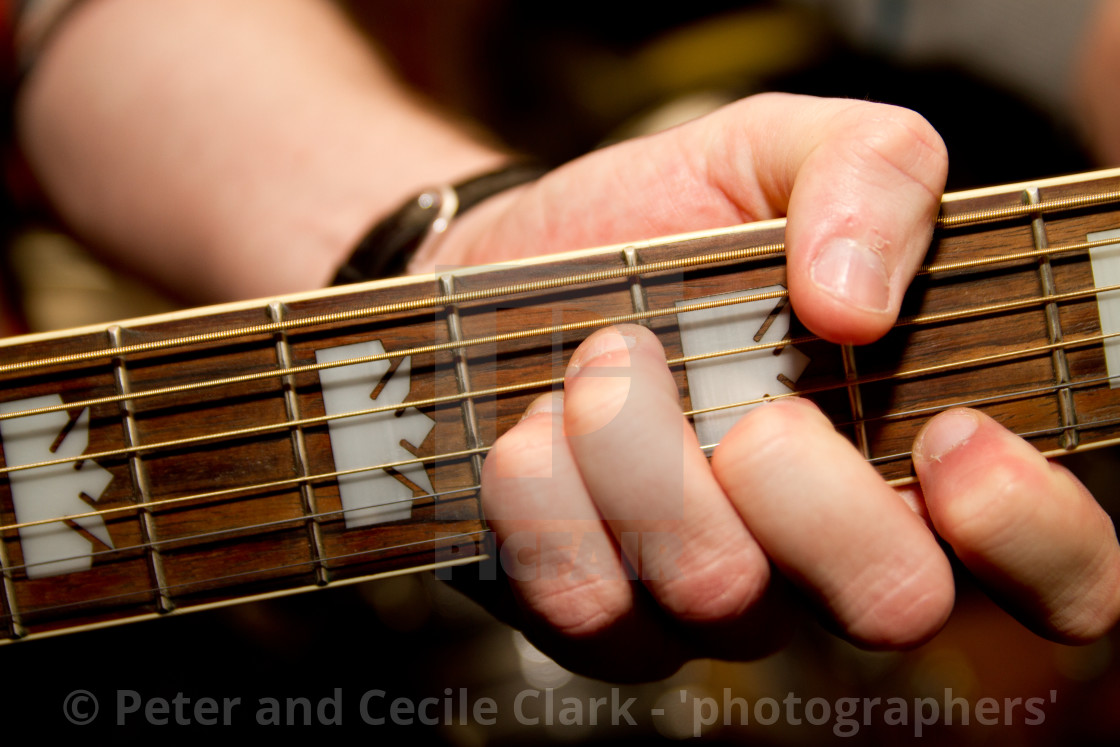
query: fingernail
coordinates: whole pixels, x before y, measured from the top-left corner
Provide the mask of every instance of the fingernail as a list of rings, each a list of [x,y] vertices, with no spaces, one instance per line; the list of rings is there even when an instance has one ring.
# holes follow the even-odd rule
[[[826,244],[813,261],[810,272],[815,284],[829,294],[858,308],[878,312],[887,311],[890,300],[888,274],[882,255],[876,250],[852,239],[840,238]]]
[[[979,417],[974,411],[959,409],[949,411],[934,418],[921,433],[914,447],[915,452],[926,461],[941,461],[947,454],[966,442],[975,433],[979,426]]]
[[[563,412],[563,392],[551,392],[537,397],[530,405],[522,415],[521,420],[524,420],[532,416],[543,413],[552,413],[554,414]]]
[[[598,357],[621,350],[634,348],[637,343],[636,336],[610,329],[595,334],[577,348],[570,359],[566,376],[573,376],[585,365]]]

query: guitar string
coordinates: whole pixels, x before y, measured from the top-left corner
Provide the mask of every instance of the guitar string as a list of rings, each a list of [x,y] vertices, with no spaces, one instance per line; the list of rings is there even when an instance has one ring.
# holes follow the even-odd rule
[[[1048,433],[1061,432],[1068,429],[1068,425],[1058,428],[1046,429],[1042,431],[1038,431],[1038,433]],[[1091,423],[1083,423],[1076,426],[1079,428],[1090,428],[1095,426]],[[1038,252],[1033,252],[1030,254],[1054,254],[1053,250]],[[306,517],[298,517],[296,521],[305,521]],[[907,455],[904,454],[896,457],[885,457],[888,458],[901,458]],[[403,403],[397,407],[403,407],[408,406],[408,403]],[[236,531],[246,531],[243,528]],[[1105,243],[1116,243],[1114,242],[1102,242]],[[680,314],[680,309],[676,311]],[[1038,206],[1031,206],[1037,208]]]
[[[1078,242],[1051,247],[971,259],[950,261],[921,266],[915,273],[916,277],[1011,263],[1048,256],[1058,256],[1117,244],[1117,238]]]
[[[167,591],[206,584],[212,584],[247,577],[259,577],[263,574],[273,573],[318,564],[322,562],[341,561],[369,555],[459,539],[481,535],[486,535],[488,530],[476,530],[432,539],[422,540],[391,546],[339,554],[329,557],[283,564],[260,570],[232,573],[205,579],[166,585],[157,589],[150,587],[134,591],[104,596],[89,600],[81,600],[29,609],[20,609],[20,615],[53,612],[65,609],[109,602],[137,596],[148,596],[157,591]],[[12,621],[11,612],[6,611],[0,615],[0,620]]]
[[[1048,344],[1027,349],[996,354],[915,369],[862,377],[860,384],[865,385],[879,381],[917,378],[947,371],[1022,357],[1104,341],[1120,337],[1120,332]],[[274,489],[300,483],[298,477],[285,480],[251,486],[241,486],[185,497],[166,499],[156,502],[96,510],[87,513],[0,526],[0,531],[9,530],[134,510],[140,507],[150,508],[165,505],[173,505],[191,501],[209,500],[247,491]],[[326,473],[314,477],[321,480],[335,478],[349,474],[421,464],[428,460],[448,459],[466,457],[480,452],[468,449],[462,451]],[[765,401],[761,399],[697,409],[684,413],[690,416],[740,407]],[[848,387],[849,381],[805,389],[784,396],[807,396]],[[52,464],[82,461],[99,458],[95,453],[66,460],[53,460]],[[277,426],[278,431],[302,426],[302,421],[289,421]],[[371,408],[381,412],[402,409],[407,405],[399,404],[394,407]],[[553,379],[536,383],[543,385],[561,384],[562,379]],[[512,385],[498,389],[508,391],[512,388],[525,389],[529,385]],[[482,397],[481,392],[476,391],[467,394],[473,398]],[[146,446],[150,450],[161,448],[159,443]],[[32,467],[22,466],[5,469],[11,471]],[[253,430],[249,435],[259,435],[260,430]]]
[[[1080,431],[1120,425],[1120,417],[1112,417],[1099,420],[1087,421],[1071,426],[1064,425],[1012,433],[1021,438],[1026,439],[1057,435],[1072,429]],[[913,458],[912,450],[863,459],[868,463],[873,465]],[[719,446],[718,442],[713,444],[703,445],[699,448],[708,455]],[[888,481],[890,485],[895,485],[903,483],[908,484],[916,480],[904,478]],[[1062,451],[1066,454],[1077,452],[1075,451]],[[1116,441],[1120,444],[1120,438]]]
[[[450,540],[486,534],[488,530],[476,530],[454,535],[382,547],[277,565],[262,569],[250,570],[159,587],[148,587],[140,590],[51,605],[20,609],[20,616],[56,612],[64,609],[88,607],[138,596],[149,597],[155,593],[166,593],[172,590],[232,581],[241,578],[259,578],[263,575],[310,566],[318,563],[344,560]],[[1063,426],[1019,434],[1027,438],[1043,435],[1051,435],[1068,430]],[[1120,424],[1120,418],[1110,418],[1103,421],[1091,421],[1078,427],[1089,428]],[[879,462],[912,457],[912,451],[867,460],[873,464]],[[8,611],[0,616],[0,620],[10,620],[14,617]],[[706,451],[714,449],[717,444],[700,447]]]
[[[254,336],[410,311],[462,304],[485,299],[532,293],[569,286],[741,260],[781,256],[785,250],[784,241],[763,246],[612,268],[562,277],[439,296],[433,296],[394,303],[230,329],[83,352],[28,361],[0,364],[0,375],[34,368],[75,363],[103,358],[114,358],[131,354]],[[1030,215],[1041,215],[1120,201],[1120,190],[1068,198],[1046,200],[1038,203],[975,211],[950,216],[940,215],[935,223],[942,228],[957,228]],[[649,248],[689,243],[690,239],[670,239],[659,243],[654,241],[644,243]],[[747,234],[751,229],[748,223],[740,231]]]
[[[548,336],[613,324],[630,322],[678,314],[688,311],[710,309],[786,297],[789,292],[782,290],[715,301],[701,302],[682,306],[548,326],[446,342],[345,359],[336,362],[309,364],[292,367],[273,367],[266,370],[217,380],[219,384],[249,382],[264,379],[295,375],[328,369],[442,352],[464,348]],[[179,393],[214,386],[212,382],[204,381],[153,390],[154,394]],[[78,407],[80,402],[18,412],[6,416],[0,415],[0,420],[27,415]],[[99,403],[124,401],[138,398],[135,393],[116,395],[88,401]]]
[[[838,428],[843,427],[870,424],[891,420],[904,419],[941,411],[954,407],[969,407],[977,405],[1028,398],[1035,398],[1054,393],[1062,389],[1076,389],[1100,386],[1120,377],[1120,373],[1113,376],[1103,376],[1048,385],[994,395],[987,397],[955,401],[943,404],[905,410],[891,411],[870,417],[838,421],[833,421]],[[752,406],[790,397],[804,397],[847,388],[843,385],[809,388],[751,399],[690,410],[683,413],[688,417]],[[0,527],[1,531],[7,527]]]
[[[7,571],[12,572],[35,566],[108,555],[122,555],[133,552],[143,552],[148,550],[165,551],[169,546],[190,542],[215,539],[224,536],[305,523],[309,520],[317,520],[346,513],[347,509],[337,509],[309,515],[303,515],[249,525],[205,532],[94,552],[68,558],[57,558],[50,561],[10,566]],[[443,498],[451,495],[470,493],[478,490],[480,486],[476,484],[439,492],[420,495],[405,499],[398,499],[377,505],[386,506]],[[899,452],[867,459],[870,465],[912,458],[912,452]],[[1018,433],[1020,437],[1029,438],[1060,433],[1069,430],[1068,425]],[[1077,430],[1086,430],[1120,423],[1120,418],[1077,423]],[[923,410],[944,409],[959,406],[973,405],[983,402],[990,402],[997,398],[980,398],[975,400],[952,403],[938,408],[922,408]],[[1116,377],[1103,377],[1096,380],[1069,383],[1072,389],[1092,383],[1106,382]],[[719,444],[712,444],[699,447],[706,452],[714,450]],[[1044,388],[1049,391],[1063,388],[1062,384]],[[398,549],[400,545],[379,548],[384,551]],[[845,423],[838,423],[836,427],[842,427]]]
[[[203,499],[212,498],[225,494],[244,492],[248,490],[259,490],[289,485],[294,482],[290,480],[279,483],[241,487],[192,496],[183,497],[175,499],[166,499],[164,503],[179,503],[185,501],[197,501]],[[0,527],[0,531],[7,529],[14,529],[42,524],[51,523],[111,513],[115,509],[104,509],[86,514],[74,515],[55,519],[4,526]],[[691,411],[686,415],[693,415],[723,409],[739,407],[761,401],[757,400],[723,405]],[[410,463],[415,463],[411,459],[400,463],[372,466],[360,469],[356,471],[365,471],[388,468],[394,466],[403,466]],[[436,455],[428,459],[434,460],[454,458],[467,455],[473,452],[465,452],[461,454],[452,454]],[[927,373],[931,370],[945,367],[941,366],[907,372],[898,372],[901,374],[913,376]],[[330,473],[310,477],[311,480],[321,480],[336,477],[344,473]],[[477,397],[483,396],[483,392],[468,392],[466,396]],[[1032,352],[1044,352],[1054,346],[1046,346],[1036,349]],[[819,390],[803,390],[797,393],[802,395],[811,394]],[[541,384],[552,384],[559,383],[562,379],[553,379]],[[133,510],[133,507],[118,507],[118,510]],[[157,504],[149,503],[143,507],[150,508]],[[837,385],[826,389],[840,388],[844,385]],[[517,387],[505,387],[500,389],[504,391]],[[387,407],[380,410],[395,409],[392,407]],[[399,408],[405,406],[407,403],[395,407]],[[991,360],[990,357],[982,360]],[[87,454],[85,458],[90,458]]]
[[[797,395],[806,396],[845,389],[852,385],[863,386],[888,381],[918,378],[1002,361],[1013,360],[1039,355],[1056,350],[1063,350],[1120,338],[1120,331],[1091,337],[1074,339],[978,357],[962,361],[957,361],[901,371],[862,376],[858,378],[811,388],[800,389],[785,396]],[[765,401],[763,398],[748,402],[725,405],[718,405],[693,411],[688,414],[701,414]]]
[[[687,311],[709,309],[745,303],[746,299],[769,300],[787,296],[785,290],[765,294],[692,304],[685,306],[634,313],[580,322],[575,322],[496,335],[414,348],[352,359],[359,363],[371,362],[429,353],[436,349],[441,350],[558,334],[614,324],[638,321],[661,316],[674,315]],[[285,430],[306,425],[312,425],[368,413],[366,410],[356,412],[301,419],[244,428],[218,433],[103,451],[76,456],[0,468],[0,475],[15,472],[83,461],[102,459],[199,444]],[[396,411],[413,405],[409,403],[396,403],[383,409]],[[295,372],[306,367],[287,370]],[[347,360],[346,365],[355,365]]]
[[[293,317],[281,321],[115,347],[0,365],[0,375],[35,368],[122,357],[131,354],[166,350],[170,348],[221,341],[233,338],[250,337],[356,320],[371,321],[375,318],[398,313],[466,304],[482,300],[501,299],[513,296],[654,273],[686,269],[737,261],[781,256],[784,252],[784,243],[775,243],[762,246],[652,262],[633,266],[622,266],[572,275],[439,296],[431,296],[400,302],[305,317]]]
[[[445,349],[541,337],[594,328],[746,303],[788,297],[787,290],[697,303],[531,329],[412,348],[352,359],[359,364],[428,353],[434,348]],[[417,406],[410,401],[378,408],[281,422],[148,444],[141,444],[75,456],[41,461],[22,465],[0,467],[0,475],[21,471],[83,461],[103,459],[239,438],[320,424],[333,420]],[[1063,294],[1046,295],[971,308],[900,319],[898,326],[932,323],[1017,309],[1028,306],[1060,302],[1120,290],[1120,285],[1087,288]],[[671,365],[709,358],[810,343],[821,339],[814,336],[805,336],[671,360]],[[289,374],[300,373],[320,364],[279,369]],[[447,396],[462,399],[475,395],[471,392]],[[273,371],[231,378],[239,380],[266,373],[275,375]],[[860,384],[870,380],[861,377],[844,385]],[[26,410],[11,415],[39,414],[39,410]],[[1085,344],[1109,338],[1085,339]],[[76,409],[79,405],[71,402],[66,409]],[[431,404],[425,400],[420,406]]]
[[[1120,417],[1112,417],[1101,420],[1089,421],[1071,426],[1056,426],[1017,433],[1015,435],[1027,439],[1058,435],[1069,430],[1074,429],[1081,431],[1120,425]],[[867,460],[870,464],[875,464],[912,458],[913,451],[906,451],[877,457]]]
[[[278,527],[288,524],[300,524],[347,513],[347,509],[335,509],[266,522],[163,539],[145,543],[114,548],[36,563],[8,566],[10,572],[34,566],[100,556],[150,550],[163,551],[169,546],[186,542],[212,539],[224,535]],[[32,522],[0,526],[0,531],[19,529],[118,513],[165,508],[248,491],[262,492],[279,487],[291,487],[303,483],[311,484],[335,478],[339,473],[324,473],[264,484],[244,486],[218,491],[159,500],[144,504],[126,506]],[[959,400],[940,405],[893,412],[855,420],[833,422],[837,429],[888,420],[919,416],[956,407],[971,407],[1016,399],[1045,396],[1062,389],[1078,389],[1110,383],[1117,375],[1068,382],[987,397]],[[476,484],[438,492],[421,494],[377,504],[377,507],[420,502],[478,490],[481,486]],[[710,408],[682,412],[687,417],[711,411],[744,407],[794,396],[802,396],[799,391],[763,398],[746,400]],[[482,447],[479,451],[429,457],[435,462],[442,457],[446,461],[488,452],[490,447]],[[908,457],[909,451],[901,454],[867,459],[871,463]],[[347,472],[380,470],[388,466],[374,465]],[[701,446],[704,451],[712,451],[718,444]],[[1053,429],[1058,432],[1068,430],[1068,425]],[[1089,426],[1095,423],[1108,423],[1112,421],[1090,421]],[[1076,427],[1080,429],[1086,425],[1079,423]]]
[[[1065,198],[1054,198],[1034,203],[1024,203],[1006,207],[976,210],[952,215],[940,215],[937,220],[937,226],[943,228],[954,228],[969,226],[1027,216],[1044,214],[1050,212],[1059,212],[1104,204],[1120,200],[1120,190]]]
[[[463,450],[352,468],[345,470],[303,475],[260,483],[253,483],[188,495],[150,501],[138,504],[130,504],[104,509],[98,509],[83,513],[48,519],[43,519],[0,526],[0,530],[17,529],[96,517],[172,507],[181,508],[186,504],[217,500],[248,492],[264,492],[360,474],[441,461],[451,461],[487,453],[489,446]]]
[[[164,586],[157,588],[151,587],[135,591],[21,610],[20,615],[41,614],[67,609],[87,607],[139,596],[147,598],[158,592],[166,593],[172,590],[231,581],[240,578],[259,578],[263,575],[313,565],[323,561],[336,561],[386,552],[443,541],[486,534],[488,530],[477,530],[449,536],[370,549],[323,558],[294,562],[257,570],[252,570]],[[1055,435],[1068,429],[1063,426],[1043,429],[1019,435],[1027,438],[1042,435]],[[867,460],[872,463],[912,457],[912,452],[906,452]],[[1120,418],[1111,418],[1104,421],[1085,423],[1084,427],[1089,428],[1120,424]],[[3,612],[0,620],[12,621],[13,616],[8,612]],[[715,449],[713,445],[700,447],[705,450]],[[125,614],[122,619],[138,616]]]
[[[262,483],[242,485],[207,492],[150,501],[142,504],[130,504],[54,518],[0,525],[0,532],[83,519],[172,507],[229,497],[242,493],[261,492],[334,479],[344,476],[422,464],[461,459],[488,452],[489,447],[475,448],[335,471],[295,477]],[[795,396],[807,396],[847,388],[849,382],[844,382],[766,397],[683,411],[686,417],[759,404],[766,401]],[[956,370],[966,364],[974,366],[988,364],[997,359],[1004,359],[1010,354],[996,354],[948,364],[944,364],[882,375],[876,381],[903,378],[918,378],[940,372]],[[1030,348],[1030,354],[1039,355],[1055,349],[1093,343],[1120,337],[1120,332],[1087,340],[1074,340]],[[1118,376],[1111,376],[1050,386],[1046,389],[1077,388],[1109,382]],[[946,404],[937,409],[971,405],[975,400],[966,400]],[[536,382],[543,386],[562,383],[562,378]],[[866,419],[857,422],[869,423],[888,418],[889,414]],[[1015,392],[998,396],[1008,398],[1024,396],[1026,392]],[[864,383],[874,383],[869,377]],[[522,389],[528,385],[515,385]],[[390,408],[378,408],[383,412]],[[471,396],[480,396],[477,391]]]
[[[158,547],[162,549],[166,546],[194,539],[247,532],[289,523],[300,524],[316,517],[304,516],[297,516],[289,519],[275,521],[205,533],[192,537],[183,537],[164,540],[157,543],[151,543],[104,551],[95,554],[113,553],[120,554]],[[281,566],[274,568],[247,572],[193,582],[183,585],[174,585],[168,588],[214,582],[239,577],[243,575],[258,575],[292,566]],[[387,503],[410,502],[427,498],[434,498],[438,495],[445,495],[475,491],[478,486],[471,486],[425,496],[416,496],[411,499],[404,499]],[[1120,417],[1101,421],[1090,421],[1077,424],[1078,430],[1084,430],[1120,422]],[[896,454],[881,456],[868,460],[871,464],[912,457],[910,451]],[[1024,437],[1057,433],[1068,430],[1067,426],[1044,429],[1019,434]],[[104,598],[93,600],[84,600],[66,605],[75,604],[92,604],[106,600]],[[45,607],[26,610],[30,613],[39,613],[45,611]],[[322,516],[345,513],[341,510],[328,512],[322,512]],[[379,551],[387,551],[399,548],[399,545],[376,549]],[[27,567],[27,565],[10,567],[9,572]],[[701,447],[707,451],[714,449],[716,445]],[[1078,386],[1087,382],[1071,382],[1071,386]],[[145,592],[134,592],[125,596],[134,596]],[[327,559],[333,561],[338,556]],[[149,593],[157,590],[150,588]],[[945,408],[957,405],[946,405]],[[51,562],[62,562],[57,559]]]
[[[87,399],[7,413],[0,413],[0,421],[120,402],[135,402],[143,399],[164,396],[294,375],[418,354],[417,349],[404,349],[381,354],[292,367],[272,367],[258,372],[198,381],[183,384]],[[924,275],[1011,263],[1028,259],[1086,250],[1117,243],[1115,239],[1107,239],[985,258],[922,266],[917,275]],[[1055,302],[1114,290],[1118,286],[1107,286],[1066,294],[1023,299],[1011,303],[1026,305]],[[725,304],[748,303],[772,297],[760,294],[755,296],[744,296]],[[895,327],[925,322],[926,316],[907,319],[896,320]],[[815,336],[804,336],[788,344],[804,344],[822,339]],[[968,310],[946,314],[968,314]],[[488,338],[479,344],[486,344],[493,341]],[[465,345],[470,342],[469,338],[459,343]],[[992,305],[990,310],[996,310],[1000,305]],[[422,352],[433,352],[425,348]],[[979,310],[971,313],[985,313]]]
[[[288,525],[302,525],[310,521],[320,521],[341,516],[356,510],[341,508],[322,511],[236,527],[225,528],[143,542],[136,544],[99,550],[72,556],[55,558],[49,560],[8,566],[9,571],[25,570],[29,568],[90,558],[99,559],[107,556],[152,551],[163,552],[176,545],[187,543],[198,543],[236,534],[282,528]],[[377,508],[410,505],[429,500],[437,501],[459,494],[472,493],[480,489],[481,485],[475,484],[452,489],[385,501],[370,508]],[[311,477],[305,482],[316,482],[319,475]]]

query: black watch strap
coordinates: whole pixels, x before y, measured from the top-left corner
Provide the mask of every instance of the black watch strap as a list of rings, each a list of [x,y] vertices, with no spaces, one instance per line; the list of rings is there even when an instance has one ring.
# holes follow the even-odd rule
[[[425,239],[433,232],[441,233],[451,219],[494,195],[538,178],[546,170],[534,165],[516,163],[453,185],[429,189],[408,200],[395,211],[377,224],[363,237],[347,260],[336,273],[332,285],[341,285],[403,274],[410,260]]]

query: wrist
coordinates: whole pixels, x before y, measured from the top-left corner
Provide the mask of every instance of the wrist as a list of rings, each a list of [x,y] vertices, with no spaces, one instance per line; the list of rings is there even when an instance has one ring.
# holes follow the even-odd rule
[[[472,210],[483,203],[490,208],[513,190],[539,177],[545,171],[536,165],[521,163],[510,163],[498,169],[486,172],[452,184],[429,188],[406,200],[392,213],[374,225],[363,237],[337,271],[332,284],[336,285],[399,275],[407,271],[420,272],[432,270],[443,239],[451,226],[469,211],[472,217],[483,211]]]

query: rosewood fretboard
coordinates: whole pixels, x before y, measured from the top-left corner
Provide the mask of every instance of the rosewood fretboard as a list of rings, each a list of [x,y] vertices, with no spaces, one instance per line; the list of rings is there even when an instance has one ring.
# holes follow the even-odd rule
[[[486,553],[486,534],[477,496],[479,467],[489,445],[518,419],[531,398],[559,384],[570,351],[592,330],[616,320],[642,321],[659,334],[672,360],[684,407],[704,433],[718,433],[722,414],[796,391],[815,400],[888,480],[909,481],[911,439],[932,413],[960,403],[981,408],[1049,453],[1109,444],[1120,438],[1120,371],[1106,359],[1106,346],[1120,347],[1106,310],[1120,303],[1107,258],[1109,239],[1088,236],[1120,229],[1120,171],[949,196],[925,269],[914,283],[898,327],[875,345],[852,350],[817,340],[789,315],[784,296],[783,223],[778,221],[432,277],[410,278],[6,341],[0,347],[0,427],[4,459],[0,495],[0,558],[3,564],[1,636],[9,640],[433,566],[471,562]],[[713,351],[710,339],[732,340]]]

